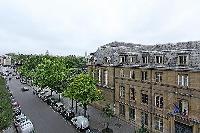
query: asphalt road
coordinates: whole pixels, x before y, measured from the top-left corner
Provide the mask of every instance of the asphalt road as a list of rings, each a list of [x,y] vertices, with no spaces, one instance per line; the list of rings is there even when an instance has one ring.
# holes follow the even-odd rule
[[[59,114],[55,112],[45,103],[41,100],[35,95],[33,95],[31,87],[30,87],[26,84],[21,84],[19,79],[15,79],[15,77],[13,77],[9,82],[9,87],[13,95],[20,105],[22,109],[22,112],[26,114],[30,119],[33,123],[35,128],[36,133],[78,133],[74,126],[64,120]],[[27,86],[31,89],[29,91],[23,92],[22,93],[21,89],[23,86]]]

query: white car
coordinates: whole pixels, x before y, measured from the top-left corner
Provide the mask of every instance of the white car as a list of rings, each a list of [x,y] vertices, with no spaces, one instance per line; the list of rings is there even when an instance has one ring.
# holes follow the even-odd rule
[[[31,121],[28,119],[28,120],[20,124],[20,125],[17,129],[19,133],[34,133],[34,127]]]
[[[85,130],[89,128],[89,122],[87,118],[83,116],[78,116],[71,119],[72,124],[76,126],[76,128],[80,129],[81,130]]]

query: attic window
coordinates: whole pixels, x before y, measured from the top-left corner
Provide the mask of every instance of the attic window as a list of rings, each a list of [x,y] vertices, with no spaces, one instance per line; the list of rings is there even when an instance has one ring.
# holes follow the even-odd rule
[[[148,56],[143,56],[142,59],[143,64],[147,64],[148,62]]]
[[[121,56],[120,59],[120,63],[125,63],[125,56]]]
[[[156,56],[155,59],[155,63],[158,64],[162,64],[163,62],[163,57],[161,56]]]
[[[187,65],[188,61],[188,56],[186,55],[179,55],[178,58],[178,64],[181,65]]]

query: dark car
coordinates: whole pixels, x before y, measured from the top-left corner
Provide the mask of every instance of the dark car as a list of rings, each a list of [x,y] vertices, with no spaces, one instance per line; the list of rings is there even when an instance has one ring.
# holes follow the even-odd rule
[[[67,120],[71,120],[74,116],[75,118],[75,114],[73,110],[74,109],[67,109],[69,110],[64,110],[61,114],[63,117],[64,118]]]
[[[48,98],[49,98],[53,95],[50,94],[46,94],[48,95],[43,95],[45,96],[41,97],[44,102],[46,102]]]
[[[24,87],[20,89],[23,91],[28,91],[30,89],[26,86],[25,85]]]
[[[50,97],[48,99],[47,97],[46,103],[49,105],[54,106],[58,101],[58,99]]]
[[[34,89],[33,92],[33,94],[37,95],[43,90],[41,89]]]

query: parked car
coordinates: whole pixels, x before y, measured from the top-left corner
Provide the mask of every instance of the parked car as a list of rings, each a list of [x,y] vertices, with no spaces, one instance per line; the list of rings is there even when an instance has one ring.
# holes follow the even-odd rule
[[[37,95],[43,90],[39,89],[34,89],[33,92],[33,94]]]
[[[53,104],[53,109],[58,112],[59,112],[64,108],[64,104],[60,102],[57,103],[56,102],[54,106]]]
[[[15,128],[16,127],[20,126],[21,123],[23,123],[28,120],[26,116],[24,115],[18,118],[15,118],[14,121]]]
[[[20,77],[18,76],[16,76],[16,79],[20,79]]]
[[[18,132],[21,133],[34,133],[34,127],[31,121],[29,120],[28,120],[24,122],[20,124],[20,125],[17,129]]]
[[[73,125],[77,128],[81,130],[87,130],[89,127],[89,122],[87,118],[83,116],[78,116],[73,118],[72,117],[71,121]]]
[[[23,84],[27,84],[28,83],[24,80],[19,81]]]
[[[62,113],[61,111],[61,115],[67,120],[71,120],[74,116],[75,118],[75,114],[73,110],[74,109],[70,109],[66,110],[65,109]]]
[[[48,93],[45,94],[40,98],[45,102],[48,100],[46,99],[52,96],[50,93],[46,94]]]
[[[22,112],[21,113],[21,108],[19,106],[18,108],[14,108],[13,111],[14,115],[17,116],[21,114]]]
[[[30,89],[26,86],[25,86],[20,89],[23,91],[28,91]]]
[[[52,97],[48,97],[50,98],[47,98],[46,103],[49,105],[54,106],[58,101],[58,99]]]
[[[39,92],[38,97],[40,98],[46,93],[50,91],[46,90],[41,90],[43,91]]]

